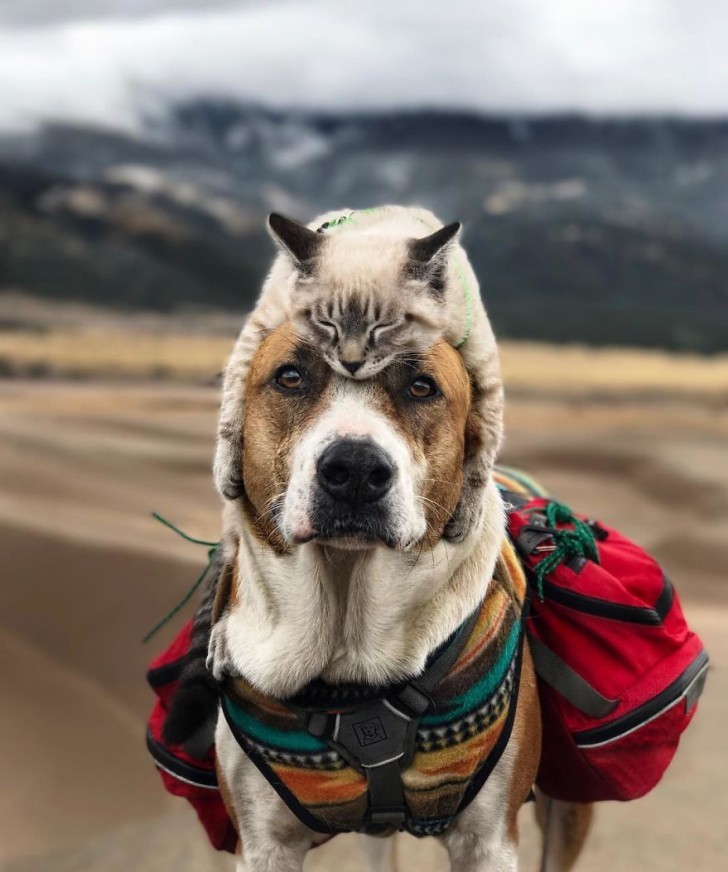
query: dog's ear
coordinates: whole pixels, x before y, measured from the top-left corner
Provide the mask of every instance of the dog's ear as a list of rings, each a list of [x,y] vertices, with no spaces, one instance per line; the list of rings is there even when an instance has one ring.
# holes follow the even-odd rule
[[[460,222],[454,222],[423,238],[411,240],[409,244],[409,255],[411,260],[418,264],[423,265],[429,264],[436,259],[457,236],[461,228]]]
[[[275,242],[291,255],[297,265],[303,266],[310,263],[316,256],[323,241],[322,235],[295,221],[276,213],[271,213],[268,218],[268,229]]]

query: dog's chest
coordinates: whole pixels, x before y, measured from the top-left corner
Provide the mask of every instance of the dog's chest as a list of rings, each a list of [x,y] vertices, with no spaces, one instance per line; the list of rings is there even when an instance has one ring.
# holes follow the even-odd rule
[[[382,833],[394,828],[405,829],[418,837],[446,832],[458,812],[477,794],[507,743],[515,712],[522,643],[521,620],[511,592],[522,590],[522,585],[492,584],[480,608],[464,647],[432,692],[429,706],[413,723],[404,724],[387,700],[395,698],[390,693],[349,685],[327,685],[316,681],[294,699],[283,702],[260,694],[241,678],[234,681],[222,701],[223,712],[236,740],[299,819],[314,831],[329,833],[353,831]],[[396,750],[409,744],[408,764],[404,769],[391,761]],[[387,794],[393,795],[403,814],[386,816]],[[400,793],[391,778],[394,767]]]

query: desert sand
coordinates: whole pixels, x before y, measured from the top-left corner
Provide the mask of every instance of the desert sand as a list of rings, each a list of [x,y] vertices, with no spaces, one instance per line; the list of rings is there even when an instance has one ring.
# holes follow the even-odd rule
[[[3,695],[0,723],[0,868],[9,872],[178,872],[231,869],[230,858],[214,855],[183,801],[167,797],[143,746],[144,722],[153,699],[144,682],[145,664],[181,626],[181,615],[144,647],[141,637],[180,598],[205,562],[205,549],[182,541],[149,517],[155,509],[196,537],[216,539],[219,509],[209,475],[217,399],[217,388],[179,383],[15,380],[0,382],[0,538],[3,570],[0,591],[0,673]],[[711,654],[713,666],[697,717],[663,783],[649,797],[629,805],[603,804],[579,870],[723,870],[728,862],[728,762],[723,725],[728,717],[728,587],[724,579],[728,556],[728,381],[700,390],[641,389],[651,381],[643,376],[639,392],[572,387],[549,398],[520,381],[509,396],[506,461],[531,471],[566,502],[619,527],[663,560]],[[360,870],[355,840],[340,837],[310,855],[307,870]],[[446,870],[444,855],[434,844],[402,838],[395,844],[400,870]],[[537,868],[532,808],[523,811],[523,870]]]

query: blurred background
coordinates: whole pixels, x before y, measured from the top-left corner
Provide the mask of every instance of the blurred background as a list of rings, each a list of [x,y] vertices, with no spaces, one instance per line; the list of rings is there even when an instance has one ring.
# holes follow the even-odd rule
[[[580,870],[722,870],[728,855],[728,761],[720,724],[728,715],[728,600],[724,578],[728,549],[728,9],[723,0],[514,0],[510,3],[284,0],[4,0],[0,6],[0,550],[0,673],[4,693],[0,723],[0,867],[3,872],[230,869],[229,860],[211,855],[189,811],[165,795],[143,747],[144,721],[153,699],[144,684],[144,665],[177,630],[180,617],[143,648],[140,638],[179,599],[204,563],[205,551],[176,538],[149,517],[153,508],[202,539],[218,537],[218,506],[210,475],[220,370],[274,253],[263,224],[272,209],[306,221],[322,210],[398,202],[430,206],[444,221],[459,220],[502,348],[508,401],[506,461],[529,470],[575,507],[619,527],[664,561],[712,655],[714,666],[700,712],[663,784],[644,801],[602,807]],[[433,845],[403,840],[396,846],[400,869],[444,870],[444,858]],[[307,869],[360,869],[351,841],[339,839],[311,856]],[[523,869],[536,869],[531,809],[524,809]]]

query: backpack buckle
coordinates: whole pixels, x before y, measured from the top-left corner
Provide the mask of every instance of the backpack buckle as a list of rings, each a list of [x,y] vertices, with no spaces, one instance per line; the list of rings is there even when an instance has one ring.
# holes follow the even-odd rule
[[[553,540],[553,531],[540,525],[530,524],[523,526],[515,542],[516,547],[523,557],[530,557],[536,550],[540,551],[545,550],[553,550],[544,544]]]

